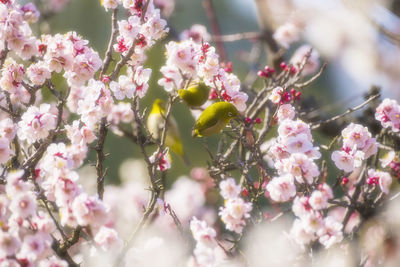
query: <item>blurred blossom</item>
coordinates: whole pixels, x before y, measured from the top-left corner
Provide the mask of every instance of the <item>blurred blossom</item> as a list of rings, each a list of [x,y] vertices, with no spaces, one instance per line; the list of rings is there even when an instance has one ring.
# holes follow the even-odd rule
[[[209,42],[211,38],[210,34],[207,32],[207,28],[203,25],[197,24],[193,24],[190,29],[184,30],[180,35],[180,39],[183,40],[187,39],[191,39],[195,42],[199,44],[200,44],[203,42]]]
[[[285,266],[293,266],[300,252],[299,247],[291,242],[287,235],[283,234],[289,228],[288,222],[291,220],[286,217],[283,217],[272,223],[264,223],[252,228],[248,234],[247,232],[244,242],[244,247],[243,249],[249,263],[249,266],[256,267],[261,267],[268,266],[272,267]]]

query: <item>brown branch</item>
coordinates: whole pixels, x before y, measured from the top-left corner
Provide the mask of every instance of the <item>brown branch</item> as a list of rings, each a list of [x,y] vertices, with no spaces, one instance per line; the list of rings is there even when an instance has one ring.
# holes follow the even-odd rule
[[[244,33],[239,33],[224,35],[214,35],[212,36],[212,40],[215,42],[233,42],[243,40],[259,40],[264,38],[263,34],[262,34],[258,32],[242,32]]]
[[[376,94],[367,99],[366,101],[359,105],[353,108],[350,108],[345,112],[339,115],[337,115],[331,118],[326,120],[322,120],[311,125],[311,129],[315,129],[319,128],[322,124],[326,124],[332,122],[345,116],[353,112],[362,108],[374,100],[380,97],[380,93]]]
[[[274,66],[275,69],[278,70],[280,69],[280,64],[283,60],[283,55],[280,51],[279,46],[273,37],[273,32],[269,24],[269,18],[270,18],[267,6],[266,7],[267,2],[263,0],[254,0],[256,8],[258,15],[258,22],[262,32],[262,35],[265,36],[264,41],[265,39],[265,44],[264,48],[270,65]],[[272,56],[269,56],[271,52]]]
[[[97,192],[100,199],[103,199],[104,191],[104,181],[106,173],[103,169],[104,162],[105,158],[104,149],[105,140],[107,135],[108,130],[107,125],[106,126],[107,121],[105,116],[101,121],[99,129],[99,133],[98,140],[97,144],[95,148],[96,152],[96,162],[97,184]]]
[[[212,0],[203,0],[203,7],[209,20],[211,25],[212,33],[216,36],[221,36],[221,32],[220,28],[213,4]],[[215,40],[218,53],[221,58],[222,63],[223,62],[227,61],[227,54],[225,48],[225,47],[222,41]]]
[[[103,65],[100,72],[100,79],[101,79],[104,73],[107,72],[109,65],[113,59],[112,56],[113,49],[113,45],[115,41],[118,34],[117,20],[117,16],[118,10],[117,8],[113,10],[111,18],[111,22],[112,26],[111,33],[108,46],[103,63]]]

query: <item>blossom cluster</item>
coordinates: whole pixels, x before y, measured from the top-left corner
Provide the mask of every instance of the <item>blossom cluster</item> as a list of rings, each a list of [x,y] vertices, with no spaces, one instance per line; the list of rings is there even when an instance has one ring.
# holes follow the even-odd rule
[[[280,122],[278,129],[278,138],[270,143],[267,154],[272,160],[280,176],[272,179],[268,184],[266,188],[272,200],[279,202],[286,202],[296,195],[296,190],[295,181],[300,184],[313,184],[320,173],[318,167],[314,161],[322,156],[321,155],[318,148],[313,146],[311,133],[309,125],[298,119],[294,120],[287,118]]]
[[[376,154],[378,149],[376,139],[372,137],[371,133],[367,130],[369,129],[359,124],[350,123],[342,132],[343,145],[340,151],[333,151],[331,158],[335,163],[338,168],[348,173],[361,166],[363,161]]]
[[[298,217],[294,222],[290,233],[293,239],[302,246],[306,246],[311,242],[317,240],[327,248],[331,247],[334,244],[341,242],[343,238],[343,225],[333,216],[329,215],[325,217],[323,211],[328,208],[328,200],[333,198],[333,193],[331,188],[326,184],[320,184],[317,189],[312,192],[310,196],[298,196],[294,199],[292,209],[293,213]]]
[[[241,91],[241,87],[239,79],[231,72],[220,66],[219,57],[214,47],[209,44],[204,42],[200,44],[196,42],[192,39],[177,42],[171,41],[166,46],[166,52],[167,58],[166,65],[160,68],[163,77],[157,83],[164,87],[165,91],[172,92],[186,87],[188,81],[202,80],[206,85],[211,87],[213,93],[222,100],[233,103],[240,112],[246,110],[246,102],[248,98],[247,94]]]
[[[377,108],[376,110],[375,117],[378,121],[380,121],[383,127],[386,128],[391,128],[393,132],[399,132],[400,128],[400,106],[397,102],[396,100],[392,100],[392,99],[387,98],[382,101],[382,102]]]
[[[190,223],[190,229],[192,233],[193,237],[196,242],[196,246],[193,252],[194,258],[190,259],[188,266],[203,266],[207,267],[216,266],[223,263],[226,259],[225,252],[218,246],[218,242],[216,239],[217,234],[215,230],[207,225],[206,221],[200,221],[194,216]]]
[[[220,208],[219,216],[220,215],[222,220],[225,224],[227,230],[233,231],[239,234],[242,233],[243,229],[246,224],[245,218],[246,219],[250,218],[250,213],[252,209],[252,202],[247,202],[239,196],[242,191],[241,186],[236,184],[235,180],[232,178],[228,178],[221,181],[219,185],[220,192],[225,201],[224,206]]]

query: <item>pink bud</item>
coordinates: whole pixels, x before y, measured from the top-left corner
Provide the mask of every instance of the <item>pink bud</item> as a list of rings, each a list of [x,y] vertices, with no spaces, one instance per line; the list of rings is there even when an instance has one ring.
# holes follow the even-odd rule
[[[281,62],[280,65],[281,68],[283,69],[287,68],[287,66],[285,62]]]
[[[249,193],[247,189],[245,188],[244,188],[241,193],[243,197],[244,195],[244,197],[248,196]]]
[[[218,95],[215,89],[211,89],[210,96],[209,94],[209,99],[212,100],[218,98]]]
[[[349,181],[350,180],[346,177],[343,177],[341,181],[342,186],[343,185],[346,185]]]
[[[252,123],[252,119],[250,117],[246,117],[245,119],[245,123],[248,124]]]
[[[260,124],[262,122],[261,118],[257,117],[255,120],[255,122],[256,124]]]

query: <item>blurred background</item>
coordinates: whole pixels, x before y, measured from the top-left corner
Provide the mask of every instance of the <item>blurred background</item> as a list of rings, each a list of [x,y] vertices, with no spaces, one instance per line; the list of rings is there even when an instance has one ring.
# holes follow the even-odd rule
[[[141,102],[142,108],[149,108],[155,98],[166,98],[166,94],[156,81],[160,78],[159,68],[165,63],[164,46],[168,41],[177,39],[180,33],[194,24],[201,24],[206,26],[209,32],[213,34],[208,14],[203,7],[205,2],[212,3],[222,35],[246,32],[260,32],[258,20],[264,20],[273,31],[287,22],[295,23],[299,29],[299,39],[283,55],[288,62],[294,51],[303,44],[310,44],[320,55],[320,61],[328,63],[326,70],[320,78],[303,92],[304,99],[311,101],[314,112],[322,117],[332,116],[363,102],[363,96],[373,84],[382,88],[383,96],[400,100],[400,53],[399,49],[400,39],[400,1],[388,0],[264,0],[156,0],[165,8],[164,13],[171,31],[171,35],[155,46],[149,51],[146,65],[153,69],[149,92]],[[53,4],[66,5],[59,14],[50,17],[47,24],[42,24],[39,30],[53,34],[75,31],[89,41],[91,45],[103,58],[110,32],[110,12],[106,12],[100,5],[99,0],[47,0]],[[218,136],[201,139],[192,139],[191,131],[194,121],[187,107],[178,103],[174,108],[173,115],[178,121],[184,147],[192,165],[187,167],[180,158],[173,156],[173,166],[168,175],[170,181],[183,174],[189,175],[191,168],[195,166],[205,167],[208,157],[204,145],[214,150],[218,140]],[[254,72],[266,65],[268,56],[255,40],[239,40],[224,43],[228,61],[233,61],[233,71],[242,81],[247,77],[249,70]],[[106,143],[106,152],[110,154],[105,163],[109,170],[106,183],[118,183],[118,169],[122,162],[129,158],[141,158],[139,148],[129,141],[110,133]],[[325,144],[332,133],[329,129],[322,133],[316,133],[315,138]],[[362,117],[362,111],[356,114]],[[95,159],[93,154],[90,159]]]

